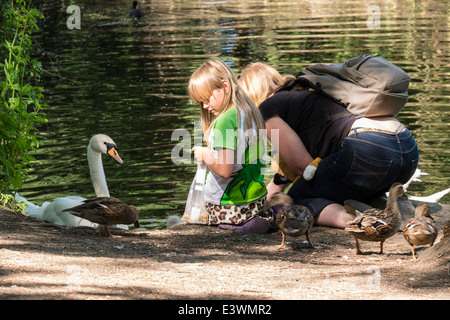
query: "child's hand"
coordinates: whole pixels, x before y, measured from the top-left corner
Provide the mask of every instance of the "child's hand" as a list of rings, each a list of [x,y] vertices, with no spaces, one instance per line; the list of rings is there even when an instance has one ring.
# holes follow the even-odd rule
[[[192,149],[193,153],[194,151],[194,156],[197,161],[200,162],[204,162],[203,153],[203,149],[206,147],[198,146],[194,146]]]

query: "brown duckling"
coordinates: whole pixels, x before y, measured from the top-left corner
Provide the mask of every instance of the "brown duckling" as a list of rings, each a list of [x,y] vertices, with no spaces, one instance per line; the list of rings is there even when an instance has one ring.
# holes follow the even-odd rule
[[[310,247],[313,247],[310,237],[310,231],[314,221],[314,219],[310,211],[307,207],[300,205],[294,205],[291,197],[282,193],[278,193],[273,195],[268,205],[272,209],[275,216],[275,221],[282,233],[282,242],[280,246],[281,248],[285,247],[285,236],[297,237],[305,235]]]
[[[282,242],[280,247],[285,247],[285,239],[286,235],[293,237],[298,237],[305,234],[308,243],[311,248],[314,248],[310,238],[310,234],[311,228],[314,222],[314,219],[310,211],[307,207],[300,205],[293,205],[289,206],[280,208],[276,217],[276,222],[282,233]]]
[[[433,246],[437,236],[438,232],[436,227],[430,214],[430,210],[429,206],[425,203],[420,203],[415,210],[415,217],[408,220],[405,224],[403,228],[403,234],[406,240],[410,245],[413,259],[415,259],[415,251],[414,246],[423,245],[428,245]]]
[[[352,221],[348,225],[345,230],[349,232],[355,237],[356,249],[357,254],[362,254],[360,248],[358,239],[366,241],[380,241],[380,254],[382,254],[384,241],[395,234],[398,230],[401,224],[401,215],[398,207],[397,198],[404,195],[404,190],[402,184],[398,183],[394,183],[389,190],[389,196],[384,210],[378,209],[369,209],[363,212]]]
[[[137,208],[131,205],[129,205],[113,197],[96,197],[98,198],[87,199],[80,205],[63,210],[64,211],[98,224],[104,225],[107,236],[112,236],[107,225],[124,224],[133,224],[137,227],[139,227],[138,217],[139,213]]]

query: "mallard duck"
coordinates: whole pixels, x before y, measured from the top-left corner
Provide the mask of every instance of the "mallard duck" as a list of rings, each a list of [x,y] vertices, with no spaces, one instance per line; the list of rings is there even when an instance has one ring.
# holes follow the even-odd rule
[[[363,212],[352,221],[348,225],[345,230],[349,232],[354,236],[356,244],[356,250],[357,254],[362,254],[360,248],[358,239],[369,241],[380,241],[380,254],[382,254],[384,241],[395,234],[398,230],[401,223],[401,215],[399,209],[398,210],[397,198],[403,196],[404,192],[402,184],[398,183],[394,183],[389,190],[389,196],[384,210],[378,209],[369,209]]]
[[[369,205],[352,199],[346,200],[344,202],[344,206],[347,212],[355,215],[359,215],[360,213],[370,209],[381,209],[386,207],[387,200],[383,197],[379,197]],[[405,194],[401,197],[397,197],[397,205],[401,215],[402,221],[401,225],[398,229],[402,229],[405,222],[410,219],[414,217],[415,208],[413,204]]]
[[[283,206],[289,206],[293,204],[293,201],[291,197],[281,192],[280,192],[273,194],[271,198],[263,207],[258,214],[259,216],[268,218],[270,216],[275,216],[277,213],[279,208]]]
[[[352,214],[356,216],[367,210],[372,209],[373,209],[373,206],[371,206],[362,202],[353,199],[349,199],[344,201],[344,207],[348,213]]]
[[[98,198],[87,199],[80,205],[63,210],[63,211],[99,224],[104,226],[107,236],[112,236],[107,225],[122,224],[133,224],[137,227],[139,227],[138,217],[139,215],[138,210],[136,207],[127,204],[113,197],[96,197]]]
[[[415,259],[415,251],[414,246],[423,245],[428,245],[433,246],[436,239],[438,233],[437,229],[429,212],[430,212],[429,206],[425,203],[420,203],[416,208],[415,213],[415,217],[408,220],[403,228],[403,234],[406,240],[410,245],[413,259]]]
[[[280,247],[285,247],[285,239],[286,235],[293,237],[299,237],[297,236],[305,235],[308,243],[311,248],[314,247],[310,238],[310,234],[311,228],[314,222],[314,219],[310,211],[307,207],[300,205],[290,205],[292,206],[282,207],[278,212],[276,218],[276,222],[282,233],[282,242]]]
[[[273,210],[273,214],[275,217],[275,221],[282,233],[282,241],[280,248],[285,248],[285,236],[297,237],[305,235],[310,247],[313,247],[310,237],[310,231],[314,221],[314,219],[310,211],[307,207],[300,205],[294,205],[291,197],[282,193],[278,193],[273,195],[267,206],[269,208]]]

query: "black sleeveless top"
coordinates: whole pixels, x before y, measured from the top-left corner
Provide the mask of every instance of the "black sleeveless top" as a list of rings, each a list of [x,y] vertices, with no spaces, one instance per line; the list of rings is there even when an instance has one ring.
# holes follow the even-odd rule
[[[264,101],[259,107],[260,111],[265,121],[277,115],[288,124],[298,135],[313,158],[319,157],[324,158],[337,150],[348,133],[353,123],[357,116],[350,113],[342,106],[328,98],[311,91],[294,89],[289,91],[280,91]]]

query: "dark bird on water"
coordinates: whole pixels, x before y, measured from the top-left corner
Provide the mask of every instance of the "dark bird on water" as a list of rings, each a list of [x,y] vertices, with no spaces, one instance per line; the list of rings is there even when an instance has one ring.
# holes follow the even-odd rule
[[[145,14],[145,12],[140,9],[139,10],[139,6],[138,1],[134,1],[132,5],[132,8],[129,13],[130,18],[140,18],[144,16]]]

